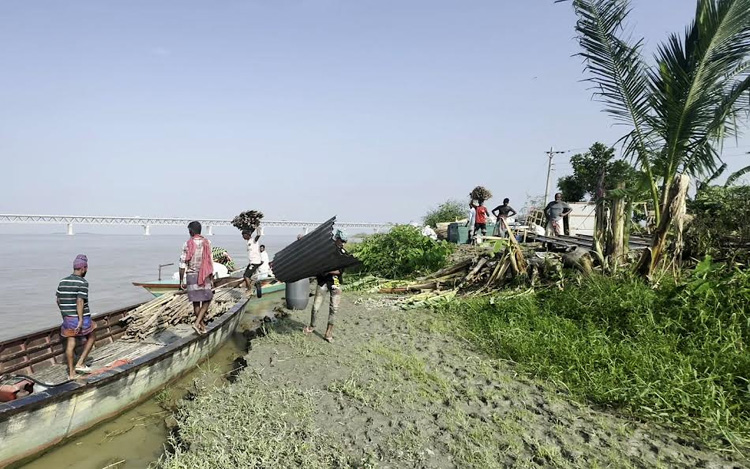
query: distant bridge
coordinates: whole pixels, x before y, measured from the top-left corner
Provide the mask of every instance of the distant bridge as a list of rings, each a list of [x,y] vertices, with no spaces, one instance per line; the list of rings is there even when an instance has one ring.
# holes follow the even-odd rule
[[[74,225],[78,224],[91,225],[138,225],[143,227],[145,235],[150,235],[150,226],[186,226],[190,222],[196,220],[207,227],[207,234],[212,235],[213,226],[231,226],[231,220],[215,219],[162,218],[150,217],[85,216],[52,215],[0,214],[0,223],[17,224],[54,224],[67,225],[67,235],[74,235]],[[290,221],[286,220],[278,221],[262,220],[262,227],[293,227],[302,228],[305,234],[309,228],[316,228],[320,222]],[[381,229],[389,229],[394,225],[390,223],[345,223],[337,222],[335,226],[348,229],[373,229],[376,233]]]

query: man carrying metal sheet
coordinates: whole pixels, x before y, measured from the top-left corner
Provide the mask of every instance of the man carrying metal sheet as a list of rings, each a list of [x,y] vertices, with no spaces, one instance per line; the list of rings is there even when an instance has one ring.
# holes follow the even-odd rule
[[[322,305],[325,294],[330,293],[330,299],[328,321],[327,328],[324,337],[329,343],[333,341],[333,328],[335,316],[338,311],[341,297],[341,284],[343,269],[339,268],[316,276],[317,286],[311,312],[310,326],[305,327],[303,331],[307,334],[314,332],[316,321],[316,316]],[[334,239],[336,246],[342,250],[348,238],[345,232],[341,230],[337,230]]]

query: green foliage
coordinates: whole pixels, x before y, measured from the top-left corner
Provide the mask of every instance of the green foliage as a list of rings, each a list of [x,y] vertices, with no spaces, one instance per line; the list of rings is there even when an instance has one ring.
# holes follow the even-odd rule
[[[468,206],[456,200],[448,200],[436,208],[429,211],[423,218],[423,224],[436,228],[438,223],[447,222],[453,222],[458,219],[462,219],[466,217]]]
[[[695,257],[701,257],[705,255],[711,255],[718,258],[732,258],[737,261],[748,262],[750,258],[746,245],[750,242],[750,186],[734,186],[730,187],[714,186],[702,186],[693,200],[688,202],[688,213],[694,217],[687,226],[685,236],[686,254]]]
[[[667,207],[672,201],[665,197],[680,173],[695,177],[711,174],[721,162],[717,150],[724,138],[736,136],[743,126],[749,106],[750,79],[745,72],[750,51],[750,0],[697,0],[694,18],[681,34],[675,33],[656,48],[654,65],[646,64],[642,50],[645,40],[631,37],[632,28],[626,23],[632,5],[626,0],[572,0],[578,19],[576,26],[582,56],[597,98],[603,102],[606,112],[617,122],[630,128],[623,138],[625,156],[635,158],[640,169],[647,175],[658,226],[662,214],[668,218]]]
[[[563,291],[553,289],[502,299],[480,299],[451,303],[445,310],[457,317],[472,339],[490,354],[518,362],[520,367],[568,388],[574,394],[595,402],[699,432],[707,441],[746,445],[750,440],[750,355],[746,349],[750,335],[750,273],[730,270],[710,263],[710,258],[699,265],[690,281],[681,285],[667,285],[656,291],[637,280],[593,277]]]
[[[387,278],[400,278],[436,270],[445,266],[448,256],[453,250],[453,245],[444,241],[435,241],[423,235],[418,228],[407,225],[394,226],[388,233],[381,233],[370,236],[361,242],[352,246],[351,251],[362,263],[360,271],[373,274]]]
[[[598,142],[590,147],[588,152],[581,154],[577,154],[570,158],[570,162],[573,168],[573,174],[559,179],[558,186],[563,194],[563,200],[571,202],[582,201],[587,194],[591,199],[595,197],[602,172],[604,172],[604,190],[614,189],[619,183],[624,182],[628,186],[634,186],[636,177],[634,168],[627,161],[615,159],[614,149]]]

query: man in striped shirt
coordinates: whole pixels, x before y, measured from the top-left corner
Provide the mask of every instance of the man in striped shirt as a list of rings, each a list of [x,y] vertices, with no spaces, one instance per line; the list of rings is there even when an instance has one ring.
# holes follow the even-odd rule
[[[87,257],[80,253],[74,260],[73,273],[60,281],[56,293],[57,303],[63,318],[63,323],[61,327],[61,335],[67,339],[65,351],[68,367],[69,379],[77,379],[77,373],[87,374],[91,371],[84,363],[93,346],[95,341],[94,331],[95,325],[90,316],[88,301],[88,283],[85,278],[88,268]],[[84,349],[74,367],[74,355],[77,337],[86,337]]]

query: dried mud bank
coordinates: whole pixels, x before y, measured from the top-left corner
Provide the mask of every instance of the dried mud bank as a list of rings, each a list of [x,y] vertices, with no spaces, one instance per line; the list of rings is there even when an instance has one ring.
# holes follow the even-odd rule
[[[307,337],[301,333],[309,312],[296,312],[272,326],[267,336],[253,339],[246,366],[233,384],[220,389],[208,386],[193,400],[182,404],[177,416],[178,445],[157,464],[162,468],[306,467],[475,467],[479,468],[508,467],[748,467],[731,456],[706,450],[688,439],[655,426],[629,420],[573,402],[560,390],[517,374],[509,363],[484,357],[452,331],[450,320],[424,311],[398,311],[383,305],[381,301],[347,293],[343,298],[334,344],[327,344],[319,333]]]

